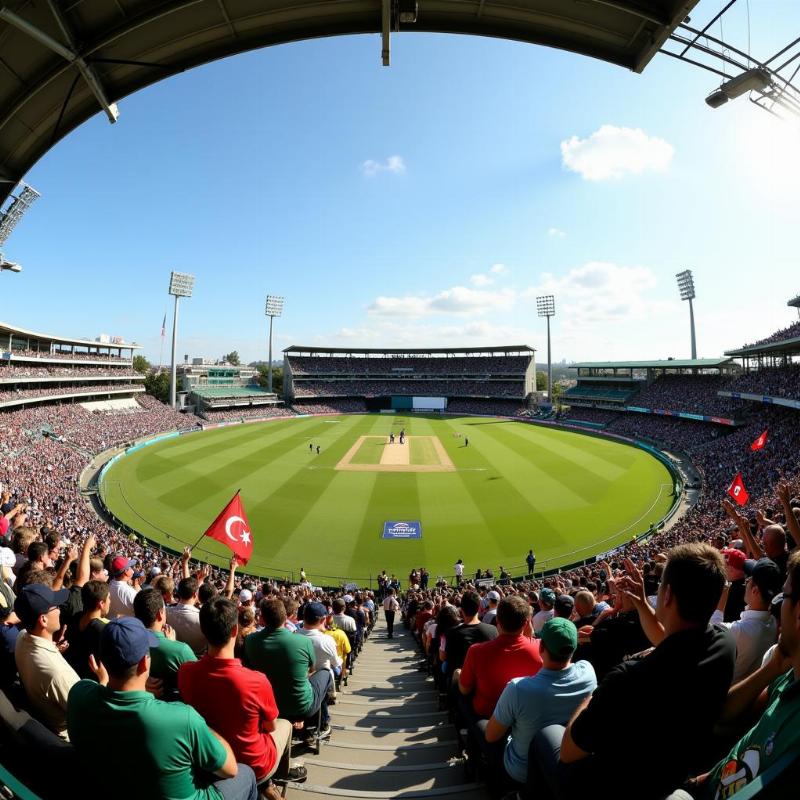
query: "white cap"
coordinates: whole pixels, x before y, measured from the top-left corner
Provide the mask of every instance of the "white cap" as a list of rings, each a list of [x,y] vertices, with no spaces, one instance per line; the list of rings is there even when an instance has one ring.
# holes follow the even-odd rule
[[[345,594],[342,599],[346,603],[352,602],[354,598],[351,594]]]
[[[493,590],[488,592],[487,597],[490,600],[498,601],[501,599],[499,593]]]
[[[246,603],[252,601],[253,595],[251,591],[247,589],[242,589],[239,595],[240,603]]]

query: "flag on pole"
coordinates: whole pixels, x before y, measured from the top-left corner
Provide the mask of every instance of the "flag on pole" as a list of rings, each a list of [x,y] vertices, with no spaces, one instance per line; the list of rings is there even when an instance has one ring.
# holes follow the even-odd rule
[[[764,430],[756,440],[751,444],[750,449],[755,452],[764,448],[767,441],[768,431]]]
[[[245,513],[239,491],[225,507],[204,534],[224,544],[232,550],[241,564],[247,564],[252,554],[253,542],[252,542],[250,526]]]
[[[162,322],[161,331],[161,335],[162,339],[165,335],[166,331],[166,312],[165,314]]]
[[[749,494],[744,485],[741,472],[736,475],[736,476],[727,491],[727,494],[735,500],[738,505],[743,506],[749,501]]]

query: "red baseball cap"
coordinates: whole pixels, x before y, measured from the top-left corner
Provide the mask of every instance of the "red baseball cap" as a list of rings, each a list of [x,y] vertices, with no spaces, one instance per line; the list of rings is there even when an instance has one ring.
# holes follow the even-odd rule
[[[740,550],[733,548],[725,548],[721,551],[727,563],[728,564],[735,569],[743,570],[746,559],[746,554]]]
[[[111,569],[112,574],[116,577],[122,575],[127,569],[136,565],[138,560],[134,559],[129,559],[124,556],[117,556],[112,560]]]

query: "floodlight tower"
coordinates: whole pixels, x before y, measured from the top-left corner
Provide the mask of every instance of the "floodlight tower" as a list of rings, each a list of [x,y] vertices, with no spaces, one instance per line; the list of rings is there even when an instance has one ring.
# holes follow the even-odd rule
[[[538,316],[547,318],[547,389],[548,399],[552,404],[552,374],[551,351],[550,318],[555,315],[554,295],[546,295],[536,297],[537,310]]]
[[[268,380],[268,391],[272,393],[273,387],[272,343],[273,325],[273,321],[275,317],[281,317],[284,304],[284,297],[273,295],[266,295],[265,314],[269,319]]]
[[[175,296],[172,338],[170,392],[170,404],[174,409],[176,406],[176,350],[179,304],[180,297],[191,297],[196,276],[190,274],[172,271],[169,286],[169,294]]]
[[[17,263],[8,261],[3,257],[2,247],[9,237],[14,228],[29,209],[31,204],[41,196],[38,192],[22,181],[18,193],[14,196],[12,202],[5,211],[0,211],[0,269],[18,273],[22,271],[22,267]]]
[[[696,297],[692,273],[689,269],[676,274],[681,300],[689,302],[691,339],[691,357],[694,361],[697,357],[695,330],[695,325],[692,300]]]

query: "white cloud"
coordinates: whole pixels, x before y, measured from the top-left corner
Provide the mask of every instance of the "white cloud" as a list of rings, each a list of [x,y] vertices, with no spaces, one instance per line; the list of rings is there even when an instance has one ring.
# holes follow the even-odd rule
[[[585,139],[574,136],[561,142],[562,164],[566,169],[578,173],[586,180],[597,181],[622,178],[629,174],[639,175],[647,171],[665,172],[674,154],[674,148],[664,139],[649,136],[641,129],[604,125]]]
[[[389,172],[395,174],[402,174],[406,172],[406,166],[403,157],[399,155],[392,155],[387,158],[385,162],[380,162],[370,159],[364,161],[361,165],[361,170],[364,175],[368,177],[373,177],[382,172]]]
[[[501,263],[496,263],[490,268],[489,272],[495,275],[503,275],[508,274],[509,271],[507,266]]]
[[[484,287],[493,284],[493,279],[489,276],[485,274],[475,274],[470,277],[470,282],[475,286],[480,287]]]
[[[511,309],[515,302],[516,294],[510,290],[505,290],[492,292],[461,286],[456,286],[430,296],[378,296],[367,307],[368,314],[372,316],[395,317],[417,317],[440,315],[480,314]]]
[[[566,238],[567,234],[562,230],[556,227],[550,227],[548,230],[548,235],[551,237],[561,239]]]

